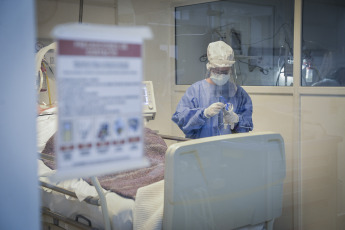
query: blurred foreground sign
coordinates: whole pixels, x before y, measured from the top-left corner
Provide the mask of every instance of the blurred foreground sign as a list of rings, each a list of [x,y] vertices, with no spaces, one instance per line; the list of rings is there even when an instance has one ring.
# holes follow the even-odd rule
[[[81,177],[87,177],[117,172],[146,166],[148,162],[143,158],[142,103],[142,64],[143,40],[151,37],[151,31],[144,27],[122,27],[99,25],[67,24],[56,27],[53,32],[57,44],[56,69],[58,100],[58,133],[56,143],[57,172],[54,176],[53,180],[60,180]]]

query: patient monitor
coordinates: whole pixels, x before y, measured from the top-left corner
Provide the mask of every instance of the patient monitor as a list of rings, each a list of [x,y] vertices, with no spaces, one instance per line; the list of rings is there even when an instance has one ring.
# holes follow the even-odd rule
[[[146,121],[153,120],[154,120],[156,113],[156,107],[154,95],[153,86],[152,81],[143,81],[143,115]]]

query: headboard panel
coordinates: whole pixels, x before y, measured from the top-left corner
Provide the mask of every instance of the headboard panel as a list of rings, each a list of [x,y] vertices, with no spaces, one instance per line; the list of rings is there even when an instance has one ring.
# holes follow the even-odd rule
[[[282,211],[283,181],[286,173],[285,162],[285,153],[284,142],[280,134],[268,132],[264,133],[250,133],[226,135],[199,139],[171,145],[167,151],[166,156],[164,203],[163,229],[231,229],[260,223],[271,220],[280,216]]]

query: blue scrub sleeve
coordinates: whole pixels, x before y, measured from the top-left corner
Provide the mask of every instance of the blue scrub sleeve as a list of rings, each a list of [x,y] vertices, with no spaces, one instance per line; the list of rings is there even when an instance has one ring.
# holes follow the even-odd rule
[[[198,100],[194,95],[190,87],[180,101],[175,112],[172,117],[172,121],[174,121],[184,133],[188,138],[195,138],[197,133],[204,125],[207,118],[204,115],[204,108],[200,108]]]
[[[239,117],[239,121],[235,126],[234,130],[232,130],[236,133],[239,133],[248,132],[253,130],[253,124],[252,119],[253,107],[251,98],[245,90],[241,88],[241,92],[240,92],[242,100],[241,100],[237,111],[235,111]]]

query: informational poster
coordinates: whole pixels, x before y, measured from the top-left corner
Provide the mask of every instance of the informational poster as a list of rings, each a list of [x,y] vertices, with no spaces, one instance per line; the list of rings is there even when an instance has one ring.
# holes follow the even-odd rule
[[[146,166],[148,163],[143,157],[142,79],[142,62],[143,40],[150,37],[150,32],[147,28],[139,27],[126,28],[113,26],[72,24],[58,26],[54,31],[57,44],[56,71],[58,102],[58,130],[56,142],[57,164],[57,170],[56,179],[64,179],[93,176],[142,167]]]

